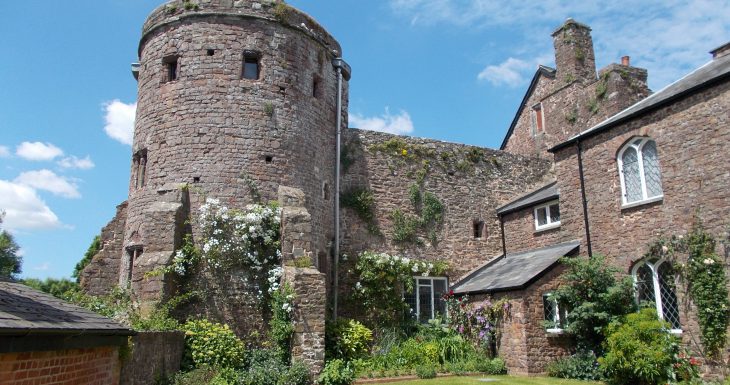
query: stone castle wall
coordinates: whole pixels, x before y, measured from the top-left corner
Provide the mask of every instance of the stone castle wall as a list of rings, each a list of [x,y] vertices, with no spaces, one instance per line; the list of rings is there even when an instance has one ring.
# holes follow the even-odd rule
[[[101,249],[92,258],[90,262],[80,274],[80,285],[84,292],[91,295],[107,295],[118,283],[118,276],[122,257],[124,230],[127,216],[127,202],[124,202],[117,206],[115,216],[101,231]]]
[[[160,7],[146,21],[140,47],[139,93],[130,182],[128,214],[125,235],[126,255],[139,248],[142,255],[130,266],[126,256],[119,271],[122,282],[129,269],[133,270],[132,287],[144,301],[152,301],[166,290],[164,276],[152,283],[144,274],[168,262],[186,232],[198,233],[196,228],[186,228],[184,222],[191,213],[195,213],[206,197],[218,198],[229,207],[242,208],[250,202],[275,200],[278,186],[283,184],[303,189],[312,219],[314,254],[327,253],[333,234],[332,188],[334,179],[337,76],[331,64],[333,50],[340,51],[339,45],[309,17],[286,5],[272,2],[208,0],[200,1],[196,9],[186,9],[179,0]],[[245,79],[242,75],[244,57],[252,52],[259,57],[259,79]],[[176,60],[176,79],[169,80],[169,65]],[[347,94],[345,82],[343,113],[346,125]]]
[[[342,195],[359,188],[371,191],[374,198],[374,224],[378,232],[374,234],[352,208],[342,207],[342,250],[351,255],[367,250],[392,253],[426,259],[447,259],[452,268],[450,276],[453,280],[502,252],[500,225],[495,209],[510,198],[543,179],[550,169],[550,161],[533,158],[529,158],[489,149],[427,139],[398,136],[382,133],[352,129],[346,131],[344,146],[345,164],[349,163],[342,175]],[[398,243],[393,240],[393,224],[392,213],[397,209],[408,215],[419,215],[418,211],[410,201],[409,190],[414,185],[419,186],[422,194],[433,193],[444,206],[443,223],[436,230],[436,244],[431,241],[426,231],[418,231],[420,243]],[[474,221],[484,221],[484,229],[480,237],[474,237]]]

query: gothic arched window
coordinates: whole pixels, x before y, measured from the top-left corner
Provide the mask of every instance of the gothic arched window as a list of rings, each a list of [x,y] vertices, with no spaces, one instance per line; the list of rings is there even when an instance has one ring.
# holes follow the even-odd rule
[[[619,152],[617,157],[622,191],[622,204],[626,205],[661,199],[663,195],[660,170],[657,153],[656,142],[649,138],[634,138],[627,143]]]
[[[677,332],[681,331],[681,327],[679,313],[679,303],[676,295],[674,270],[669,262],[662,260],[657,261],[653,260],[646,260],[640,262],[633,268],[632,273],[635,285],[637,299],[639,303],[651,303],[655,306],[659,318],[667,322],[671,325],[672,331]]]

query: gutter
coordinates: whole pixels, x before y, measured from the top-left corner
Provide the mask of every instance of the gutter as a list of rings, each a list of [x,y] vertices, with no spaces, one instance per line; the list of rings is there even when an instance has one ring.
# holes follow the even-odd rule
[[[585,181],[583,168],[582,155],[582,145],[580,141],[581,140],[577,140],[577,154],[579,173],[582,203],[583,209],[584,225],[586,236],[588,253],[589,257],[593,257],[590,231],[588,213],[587,201],[585,187]]]

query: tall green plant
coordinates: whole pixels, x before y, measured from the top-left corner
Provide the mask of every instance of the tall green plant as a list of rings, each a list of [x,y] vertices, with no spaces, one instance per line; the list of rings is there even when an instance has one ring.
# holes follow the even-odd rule
[[[555,299],[569,309],[565,330],[574,336],[579,349],[593,351],[600,356],[605,329],[610,323],[620,317],[636,310],[633,287],[630,277],[617,278],[619,271],[615,268],[608,265],[603,256],[595,256],[591,258],[575,257],[567,257],[560,260],[569,268],[563,277],[565,284],[555,291]]]
[[[19,247],[11,234],[4,230],[0,231],[0,278],[14,278],[21,273],[22,258],[19,254]],[[0,212],[0,226],[2,223],[5,212]]]
[[[72,275],[76,280],[77,283],[80,283],[80,274],[84,269],[91,261],[94,255],[96,255],[101,248],[101,238],[98,234],[97,236],[95,236],[83,257],[75,266]]]

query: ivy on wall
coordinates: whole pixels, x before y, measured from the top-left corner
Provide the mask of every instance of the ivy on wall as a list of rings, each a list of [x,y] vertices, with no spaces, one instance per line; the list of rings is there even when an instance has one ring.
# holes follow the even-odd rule
[[[702,344],[704,348],[704,354],[709,357],[716,357],[727,344],[727,329],[730,324],[730,301],[727,287],[728,279],[724,270],[724,262],[716,252],[716,240],[700,224],[695,226],[687,236],[673,236],[669,238],[660,238],[651,245],[645,257],[658,259],[665,258],[671,261],[680,280],[684,285],[685,294],[695,305],[700,328]],[[685,301],[685,309],[689,310],[689,302]]]
[[[369,189],[363,188],[354,188],[342,193],[340,197],[340,203],[342,206],[353,210],[362,221],[366,223],[368,231],[372,234],[380,234],[380,232],[375,221],[375,217],[374,206],[375,202],[373,193]]]

